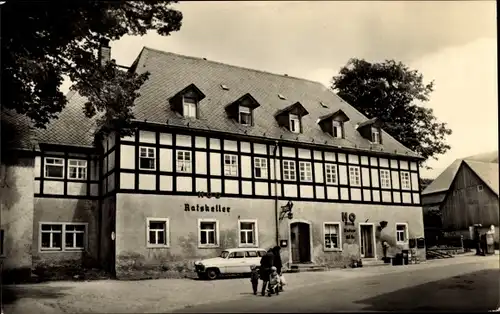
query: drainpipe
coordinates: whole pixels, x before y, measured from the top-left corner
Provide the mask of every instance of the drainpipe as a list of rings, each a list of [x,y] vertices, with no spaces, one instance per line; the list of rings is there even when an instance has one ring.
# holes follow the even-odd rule
[[[275,204],[275,213],[276,233],[276,245],[279,246],[279,215],[278,204],[277,183],[277,169],[276,154],[278,147],[278,141],[275,141],[275,144],[273,152],[274,164],[274,184]]]

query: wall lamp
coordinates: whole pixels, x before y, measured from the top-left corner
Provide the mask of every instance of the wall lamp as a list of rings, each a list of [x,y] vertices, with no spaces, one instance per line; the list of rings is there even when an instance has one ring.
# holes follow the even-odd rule
[[[293,203],[289,200],[287,204],[283,206],[281,206],[281,211],[279,217],[279,219],[280,221],[284,219],[285,215],[286,215],[288,219],[293,219],[293,214],[292,210],[293,206]]]

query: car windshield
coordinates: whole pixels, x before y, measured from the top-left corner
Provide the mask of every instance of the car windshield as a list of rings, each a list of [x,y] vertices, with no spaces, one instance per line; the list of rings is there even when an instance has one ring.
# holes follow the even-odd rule
[[[220,257],[225,258],[227,258],[229,254],[229,251],[222,251],[221,255],[220,256]]]

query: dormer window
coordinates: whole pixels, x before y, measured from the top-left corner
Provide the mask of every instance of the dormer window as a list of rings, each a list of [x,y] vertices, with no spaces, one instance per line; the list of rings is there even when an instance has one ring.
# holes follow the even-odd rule
[[[342,122],[334,120],[333,122],[332,120],[332,133],[333,137],[338,138],[343,138],[342,126]]]
[[[372,127],[371,131],[372,137],[372,143],[379,144],[380,144],[380,132],[378,128]]]
[[[261,105],[248,93],[226,106],[225,109],[229,117],[234,120],[238,123],[242,125],[249,126],[253,125],[254,121],[253,120],[253,111]]]
[[[308,111],[304,108],[300,102],[297,102],[285,108],[280,110],[275,114],[275,118],[277,121],[280,127],[283,127],[294,133],[302,133],[302,128],[301,121],[304,116],[308,115]]]
[[[252,113],[250,108],[249,107],[239,106],[239,123],[243,125],[252,125]]]
[[[196,98],[187,96],[183,96],[183,116],[187,118],[195,118],[198,116],[196,115],[197,109],[197,102]]]
[[[294,133],[300,133],[300,120],[298,116],[293,114],[290,114],[290,118],[289,116],[290,122],[290,131]]]
[[[336,111],[336,112],[320,117],[317,123],[318,123],[321,128],[324,132],[329,134],[335,138],[344,138],[344,123],[350,120],[345,113],[341,110]]]
[[[359,124],[356,128],[359,133],[366,139],[370,141],[373,144],[382,144],[382,140],[381,131],[382,122],[376,118],[372,118]]]
[[[177,113],[186,118],[196,119],[199,115],[199,104],[201,100],[205,98],[205,96],[193,83],[188,86],[180,91],[168,100],[173,111],[177,112]]]

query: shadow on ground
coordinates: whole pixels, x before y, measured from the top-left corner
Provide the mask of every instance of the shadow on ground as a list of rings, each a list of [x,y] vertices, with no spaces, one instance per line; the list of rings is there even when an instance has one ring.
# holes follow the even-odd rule
[[[479,311],[481,312],[496,309],[498,306],[500,297],[500,274],[498,269],[488,269],[449,278],[391,292],[355,302],[355,303],[369,305],[362,310],[376,311]]]
[[[39,286],[21,287],[9,285],[2,286],[1,300],[0,298],[1,304],[5,305],[14,303],[24,298],[37,299],[56,299],[65,296],[64,290],[68,290],[70,288],[60,287],[50,287],[46,286],[42,287]]]

